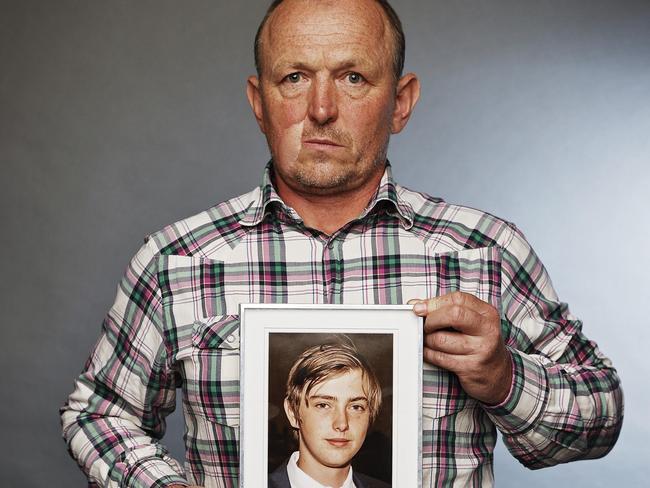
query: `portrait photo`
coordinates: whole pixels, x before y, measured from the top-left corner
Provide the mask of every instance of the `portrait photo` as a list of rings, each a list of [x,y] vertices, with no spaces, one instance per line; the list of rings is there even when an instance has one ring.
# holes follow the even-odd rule
[[[310,458],[327,462],[331,460],[343,466],[351,465],[355,472],[383,481],[389,486],[392,478],[392,436],[393,334],[339,334],[302,332],[298,333],[269,333],[269,440],[268,445],[269,475],[282,479],[289,463],[296,462],[291,456],[296,452],[310,454]]]
[[[358,488],[386,488],[408,478],[418,484],[420,457],[420,409],[422,376],[417,359],[422,353],[416,337],[422,333],[422,325],[404,306],[366,306],[324,305],[318,306],[254,305],[241,305],[241,433],[242,443],[240,484],[273,488],[290,488],[314,481],[324,484],[334,478],[340,487],[351,481]]]

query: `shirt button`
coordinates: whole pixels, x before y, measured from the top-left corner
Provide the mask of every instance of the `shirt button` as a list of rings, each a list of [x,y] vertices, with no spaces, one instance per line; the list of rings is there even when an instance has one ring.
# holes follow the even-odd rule
[[[235,336],[233,335],[229,335],[228,337],[227,335],[226,341],[229,343],[233,343],[235,340]]]

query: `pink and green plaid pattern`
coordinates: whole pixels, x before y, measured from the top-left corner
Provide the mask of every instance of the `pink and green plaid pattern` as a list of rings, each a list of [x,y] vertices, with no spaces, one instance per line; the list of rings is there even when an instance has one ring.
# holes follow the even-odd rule
[[[474,294],[501,310],[503,338],[513,355],[514,379],[509,397],[501,405],[488,407],[465,395],[454,374],[424,364],[422,469],[424,487],[489,486],[493,484],[492,458],[498,427],[509,450],[525,465],[536,468],[582,458],[603,456],[614,444],[622,422],[622,397],[618,378],[608,359],[581,333],[581,324],[556,297],[546,271],[520,232],[513,225],[478,210],[453,205],[394,184],[388,167],[376,194],[364,214],[330,237],[304,226],[296,212],[285,206],[274,190],[269,165],[263,186],[153,234],[129,264],[99,339],[62,412],[63,431],[70,451],[95,485],[103,486],[160,487],[176,482],[213,487],[236,487],[238,483],[239,369],[239,331],[238,308],[240,303],[304,303],[397,304],[459,290]],[[185,466],[173,461],[159,441],[165,431],[165,417],[173,410],[177,391],[181,389],[187,431]]]

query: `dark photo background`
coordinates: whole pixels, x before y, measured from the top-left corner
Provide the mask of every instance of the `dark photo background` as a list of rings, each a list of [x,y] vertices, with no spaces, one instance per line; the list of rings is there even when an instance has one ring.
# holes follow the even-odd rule
[[[384,481],[390,484],[392,479],[392,462],[393,374],[393,334],[346,333],[344,338],[340,334],[322,333],[287,333],[271,332],[269,336],[269,362],[268,366],[269,378],[268,429],[269,433],[268,446],[268,467],[270,473],[289,458],[292,452],[298,449],[298,444],[293,435],[293,430],[286,417],[283,406],[289,370],[301,353],[311,346],[336,342],[352,342],[361,356],[364,357],[375,373],[382,389],[382,407],[374,423],[368,431],[364,445],[352,461],[354,470]]]
[[[258,185],[269,154],[245,99],[245,77],[253,72],[252,44],[266,1],[163,0],[0,0],[0,345],[0,440],[0,487],[85,487],[85,479],[61,442],[58,412],[98,335],[125,265],[148,233]],[[558,488],[645,487],[650,476],[648,437],[650,319],[647,312],[650,228],[650,2],[646,0],[399,0],[395,2],[407,35],[406,69],[419,73],[424,92],[407,129],[391,141],[390,156],[397,180],[405,186],[494,213],[519,224],[547,267],[560,296],[584,322],[584,330],[612,358],[622,378],[626,400],[625,422],[618,444],[608,457],[531,472],[522,467],[499,443],[494,455],[497,487]],[[178,459],[183,457],[181,414],[171,416],[164,442]]]

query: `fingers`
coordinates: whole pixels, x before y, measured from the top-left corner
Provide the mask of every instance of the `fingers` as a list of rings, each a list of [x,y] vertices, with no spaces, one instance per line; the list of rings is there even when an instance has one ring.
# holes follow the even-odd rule
[[[482,314],[489,313],[491,305],[475,296],[471,294],[459,291],[455,291],[450,293],[436,297],[433,297],[426,300],[413,299],[408,301],[408,304],[413,304],[415,313],[420,316],[424,316],[443,307],[454,305],[466,307],[471,309],[478,313]]]
[[[439,309],[432,312],[427,315],[424,323],[424,334],[430,333],[444,329],[452,328],[457,331],[470,335],[481,335],[483,331],[484,321],[484,316],[468,308],[457,305],[451,305]]]
[[[449,294],[425,300],[415,301],[411,300],[409,304],[414,304],[414,311],[417,315],[425,317],[424,332],[429,333],[449,327],[470,335],[481,335],[484,331],[484,324],[499,322],[499,315],[494,307],[472,295],[461,292],[454,292]]]
[[[458,356],[425,347],[423,350],[423,356],[425,361],[430,364],[449,371],[456,372],[459,368],[459,360]]]
[[[459,355],[466,355],[473,354],[478,346],[478,342],[475,337],[448,330],[441,330],[424,335],[424,346],[426,348],[448,354]]]
[[[463,389],[471,396],[486,403],[497,404],[505,398],[511,385],[512,375],[509,356],[501,336],[500,314],[496,308],[472,295],[461,292],[454,292],[449,294],[426,300],[413,300],[409,301],[418,316],[424,317],[424,342],[423,355],[426,362],[456,374]]]

